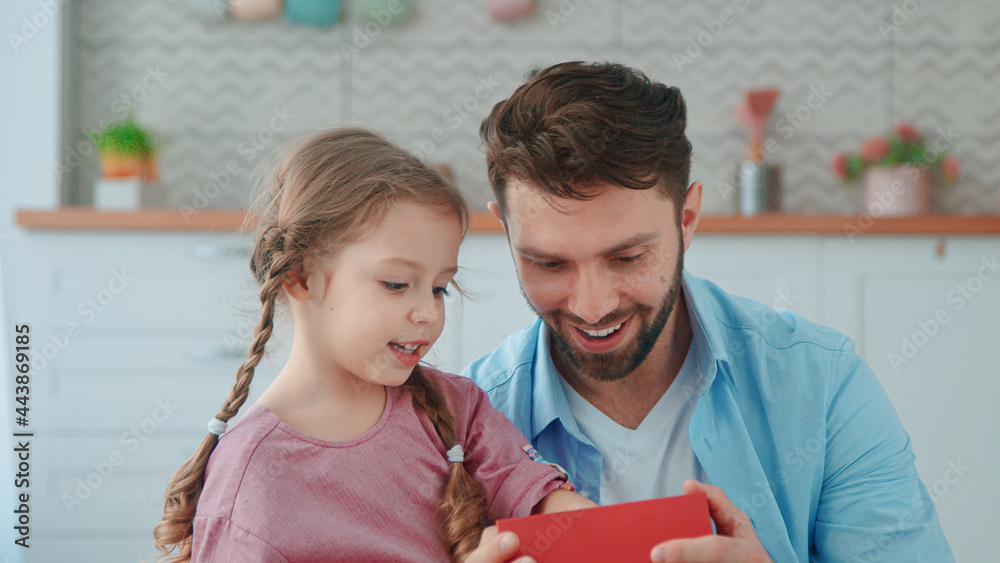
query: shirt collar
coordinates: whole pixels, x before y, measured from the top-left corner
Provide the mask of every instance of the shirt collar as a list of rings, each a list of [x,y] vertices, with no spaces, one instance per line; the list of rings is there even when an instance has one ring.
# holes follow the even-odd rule
[[[735,382],[731,367],[727,347],[717,319],[720,314],[716,298],[710,294],[703,279],[690,275],[685,269],[682,273],[682,286],[692,324],[693,335],[697,342],[701,357],[700,364],[702,371],[702,393],[707,391],[715,379],[718,372],[722,371],[734,386]]]
[[[692,276],[685,269],[682,273],[682,287],[692,326],[694,343],[697,347],[702,377],[701,386],[702,395],[710,387],[721,367],[735,386],[723,337],[715,322],[704,323],[702,319],[716,319],[717,315],[715,302],[699,278]],[[550,354],[548,327],[540,318],[537,322],[537,329],[532,396],[531,438],[533,442],[557,418],[570,433],[583,438],[571,411]]]
[[[551,357],[549,345],[550,337],[545,323],[539,321],[534,366],[532,423],[531,428],[533,442],[540,433],[555,420],[559,419],[565,428],[578,437],[582,435],[572,414],[562,386],[557,378],[559,377]]]

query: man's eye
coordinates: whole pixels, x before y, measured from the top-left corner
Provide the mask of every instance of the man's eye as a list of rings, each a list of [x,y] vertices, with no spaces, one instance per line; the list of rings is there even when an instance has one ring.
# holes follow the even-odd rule
[[[636,254],[638,255],[624,256],[619,256],[614,259],[622,263],[632,263],[637,261],[642,258],[643,254]]]
[[[558,269],[557,268],[563,264],[557,261],[541,262],[533,262],[532,263],[539,267],[543,269],[550,270]]]
[[[402,291],[408,287],[407,283],[398,282],[394,282],[382,281],[386,288],[392,291]]]

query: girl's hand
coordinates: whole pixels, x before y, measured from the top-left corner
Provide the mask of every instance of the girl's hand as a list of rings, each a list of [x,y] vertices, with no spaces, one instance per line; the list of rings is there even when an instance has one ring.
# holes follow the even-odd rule
[[[506,532],[502,534],[498,534],[496,525],[487,527],[483,532],[479,546],[465,558],[464,563],[502,563],[507,562],[509,557],[519,547],[519,537],[512,532]],[[517,559],[514,563],[535,563],[532,558],[526,556]]]

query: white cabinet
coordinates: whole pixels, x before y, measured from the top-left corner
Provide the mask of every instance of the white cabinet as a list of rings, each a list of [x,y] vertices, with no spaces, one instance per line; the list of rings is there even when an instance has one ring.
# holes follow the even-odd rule
[[[104,233],[22,232],[7,261],[8,321],[31,324],[33,350],[30,425],[35,434],[32,440],[32,548],[24,553],[25,562],[74,561],[136,561],[153,556],[152,529],[160,520],[166,483],[206,434],[205,423],[216,413],[231,387],[256,318],[255,285],[248,271],[249,244],[238,236],[218,234]]]
[[[842,238],[831,238],[826,244],[826,323],[853,336],[858,343],[859,351],[880,379],[912,440],[917,468],[934,499],[945,530],[958,561],[994,561],[995,547],[990,540],[996,518],[992,511],[1000,501],[996,467],[1000,467],[1000,412],[995,405],[1000,394],[1000,237],[951,237],[946,240],[939,257],[936,237],[875,237],[851,242]]]

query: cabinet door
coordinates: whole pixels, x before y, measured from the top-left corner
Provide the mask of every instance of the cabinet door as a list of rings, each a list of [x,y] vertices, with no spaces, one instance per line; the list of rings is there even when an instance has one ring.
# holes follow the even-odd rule
[[[862,239],[830,239],[827,244],[827,305],[829,324],[855,338],[859,351],[881,381],[912,440],[917,469],[933,497],[957,561],[987,561],[996,555],[991,539],[994,507],[1000,503],[1000,487],[995,478],[1000,459],[997,437],[1000,432],[1000,412],[995,405],[1000,389],[1000,241],[992,237],[956,237],[946,240],[942,255],[938,256],[938,240],[932,237],[871,237]]]
[[[685,268],[690,273],[710,280],[729,293],[758,301],[772,308],[795,311],[809,320],[822,324],[825,318],[823,294],[823,253],[822,238],[817,236],[754,236],[738,237],[730,235],[696,235],[685,256]]]
[[[506,237],[501,234],[472,234],[465,240],[459,257],[460,270],[456,278],[462,286],[465,296],[449,298],[447,309],[448,326],[438,345],[441,349],[441,369],[457,372],[479,357],[492,351],[508,336],[534,321],[535,317],[522,295]]]

